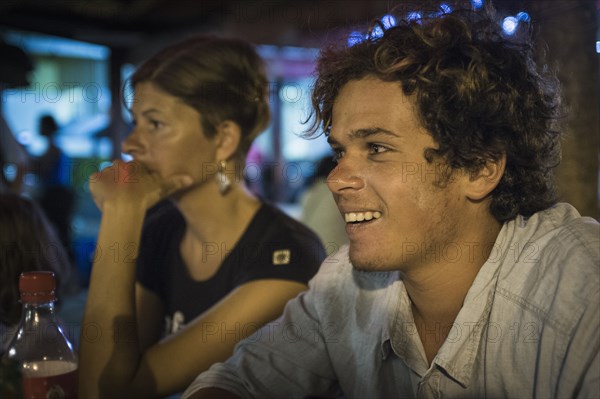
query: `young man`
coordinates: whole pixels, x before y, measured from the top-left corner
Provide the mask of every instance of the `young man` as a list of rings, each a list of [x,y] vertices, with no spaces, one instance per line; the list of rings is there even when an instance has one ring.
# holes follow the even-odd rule
[[[308,291],[289,303],[282,317],[239,345],[232,358],[200,375],[183,397],[243,397],[272,398],[343,395],[350,398],[417,397],[591,397],[600,391],[599,224],[591,218],[582,218],[572,206],[556,202],[552,172],[560,157],[560,134],[553,128],[559,105],[556,82],[536,69],[530,42],[513,42],[502,36],[500,28],[486,13],[459,12],[407,23],[390,28],[381,36],[347,48],[325,50],[319,59],[313,101],[318,126],[322,126],[339,161],[329,178],[329,186],[346,223],[350,244],[325,261]]]

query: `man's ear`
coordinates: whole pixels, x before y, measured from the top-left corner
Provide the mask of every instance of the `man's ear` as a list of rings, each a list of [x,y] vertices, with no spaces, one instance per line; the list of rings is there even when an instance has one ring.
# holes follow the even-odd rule
[[[467,190],[466,194],[469,199],[474,201],[478,201],[483,199],[496,188],[504,173],[506,164],[506,155],[502,154],[500,158],[496,160],[488,160],[480,170],[472,174],[467,185]]]
[[[217,127],[217,132],[218,140],[216,152],[216,159],[219,161],[226,161],[236,154],[241,141],[241,129],[238,124],[230,120],[227,120],[220,123]]]

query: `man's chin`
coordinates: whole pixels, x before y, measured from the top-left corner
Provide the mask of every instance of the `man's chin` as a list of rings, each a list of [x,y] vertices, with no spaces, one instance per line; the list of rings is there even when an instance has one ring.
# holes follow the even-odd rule
[[[349,258],[353,268],[359,271],[363,271],[368,272],[373,271],[377,271],[377,267],[373,264],[374,262],[366,256],[360,256],[363,254],[357,254],[352,252],[352,246],[350,246]]]
[[[393,262],[390,262],[390,257],[381,256],[381,253],[372,253],[372,251],[368,251],[363,248],[363,250],[353,249],[352,244],[350,244],[349,253],[349,259],[354,269],[366,272],[383,272],[396,270],[398,269]]]

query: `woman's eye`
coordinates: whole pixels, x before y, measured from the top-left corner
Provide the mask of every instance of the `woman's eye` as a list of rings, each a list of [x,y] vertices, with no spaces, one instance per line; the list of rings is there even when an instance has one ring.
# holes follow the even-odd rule
[[[157,129],[163,126],[162,122],[152,120],[151,119],[150,124],[153,129]]]

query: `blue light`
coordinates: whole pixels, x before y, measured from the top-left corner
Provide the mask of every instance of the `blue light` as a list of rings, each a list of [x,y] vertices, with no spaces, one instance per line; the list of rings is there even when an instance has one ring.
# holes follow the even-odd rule
[[[422,14],[419,12],[410,12],[407,16],[407,21],[413,21],[420,22],[418,21],[422,19]]]
[[[526,12],[519,12],[516,16],[519,21],[528,22],[530,21],[530,17],[528,13]]]
[[[381,38],[383,35],[383,30],[379,24],[375,25],[370,33],[370,38],[375,38],[373,39]]]
[[[348,45],[348,47],[351,47],[362,42],[364,38],[361,32],[355,31],[353,31],[348,37],[347,41]]]
[[[430,19],[431,18],[436,18],[441,17],[452,12],[452,8],[447,4],[446,3],[442,3],[439,7],[439,11],[429,14]]]
[[[471,1],[474,8],[477,9],[481,8],[483,5],[483,0],[473,0]]]
[[[26,52],[39,55],[46,55],[62,57],[84,58],[102,61],[106,60],[110,55],[110,49],[105,46],[64,38],[33,33],[8,32],[4,37],[5,41],[23,48]]]
[[[12,163],[8,163],[4,165],[3,169],[3,173],[6,180],[10,182],[14,182],[16,179],[18,173],[18,169],[16,164]]]
[[[440,6],[440,10],[442,11],[442,14],[450,14],[452,12],[452,8],[447,4],[446,3],[442,3]]]
[[[394,17],[393,16],[388,14],[389,15],[384,15],[381,20],[381,21],[383,25],[386,30],[396,25],[396,21]]]
[[[505,17],[502,23],[502,28],[504,32],[508,35],[510,35],[514,34],[516,30],[518,25],[518,21],[515,17],[511,16]]]
[[[596,53],[600,54],[600,41],[596,41]]]

